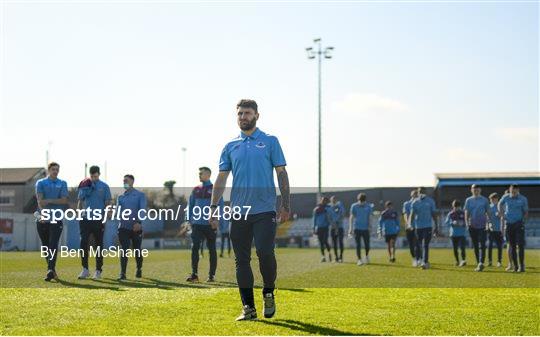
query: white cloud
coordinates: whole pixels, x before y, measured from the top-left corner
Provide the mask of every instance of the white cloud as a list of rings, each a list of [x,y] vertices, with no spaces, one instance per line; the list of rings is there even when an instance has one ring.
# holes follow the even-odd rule
[[[538,144],[539,140],[539,127],[507,127],[505,128],[499,128],[495,129],[495,134],[500,137],[507,141],[513,141],[523,143],[529,143]]]
[[[360,113],[369,113],[373,114],[399,112],[404,112],[409,111],[409,107],[405,104],[397,100],[372,93],[353,93],[348,95],[343,99],[335,104],[337,109],[347,112]]]

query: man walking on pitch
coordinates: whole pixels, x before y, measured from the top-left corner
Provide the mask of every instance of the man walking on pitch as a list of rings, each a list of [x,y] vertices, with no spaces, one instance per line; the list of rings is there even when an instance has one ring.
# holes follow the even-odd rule
[[[65,210],[68,204],[68,196],[67,183],[58,178],[59,168],[59,164],[55,162],[48,163],[48,176],[37,181],[35,188],[35,192],[39,210],[42,214],[44,210],[52,211],[58,209]],[[48,270],[44,281],[50,281],[53,279],[57,280],[58,278],[55,267],[58,253],[58,246],[63,227],[63,223],[60,219],[54,223],[49,221],[38,219],[36,222],[38,235],[41,241],[41,246],[47,248],[47,255],[46,259]]]
[[[355,243],[356,241],[357,265],[360,266],[369,263],[370,238],[369,225],[370,217],[373,211],[373,206],[367,203],[367,196],[363,193],[359,193],[357,197],[357,202],[351,205],[349,221],[349,236],[354,233]],[[361,253],[361,241],[364,240],[365,254],[365,258],[362,260]]]
[[[257,318],[253,293],[254,279],[250,264],[252,243],[254,240],[263,282],[264,317],[269,318],[274,316],[276,309],[274,294],[277,266],[274,250],[274,242],[276,234],[276,194],[273,173],[275,169],[281,194],[281,202],[278,221],[283,222],[288,221],[290,210],[290,190],[285,158],[278,139],[274,136],[265,133],[256,127],[259,116],[257,103],[253,100],[243,99],[237,104],[237,122],[241,130],[240,135],[227,143],[223,149],[219,165],[219,173],[214,186],[211,206],[212,210],[211,227],[218,228],[218,217],[215,211],[223,194],[228,176],[232,170],[233,180],[231,195],[231,205],[233,212],[239,212],[242,217],[238,220],[232,217],[230,234],[236,261],[236,276],[244,311],[236,320],[251,320]]]
[[[410,217],[411,207],[412,203],[418,196],[418,190],[412,190],[410,194],[411,198],[407,201],[403,203],[402,211],[405,221],[406,225],[407,223],[406,230],[406,237],[409,247],[410,252],[412,259],[412,266],[417,267],[420,263],[417,257],[416,246],[417,248],[415,230],[416,222],[413,218],[409,226],[408,221]]]
[[[497,193],[493,193],[489,195],[490,203],[490,209],[488,229],[489,233],[488,238],[488,266],[492,266],[493,260],[492,254],[493,246],[495,245],[497,249],[497,267],[501,267],[502,265],[503,238],[502,230],[501,217],[498,208],[499,197]]]
[[[499,212],[504,215],[505,225],[505,230],[508,238],[512,260],[515,272],[525,272],[524,258],[525,240],[525,225],[528,215],[528,202],[527,198],[519,193],[519,185],[511,185],[509,189],[509,194],[504,195],[499,202],[498,207]],[[517,250],[519,250],[519,256],[517,251]]]
[[[385,241],[387,243],[387,247],[389,256],[389,261],[394,264],[395,260],[395,245],[396,241],[400,228],[399,217],[397,212],[393,209],[393,205],[391,201],[385,201],[385,210],[381,214],[379,219],[379,223],[378,232],[381,237],[384,235]]]
[[[457,199],[452,202],[452,209],[447,215],[445,222],[449,229],[449,235],[452,241],[453,249],[455,260],[455,265],[461,267],[466,266],[466,243],[465,232],[466,234],[465,216],[463,211],[461,208],[461,202]],[[460,259],[459,250],[461,250],[461,261]]]
[[[136,270],[136,278],[142,278],[142,270],[143,258],[141,248],[143,233],[142,220],[139,216],[140,210],[146,209],[147,203],[144,193],[138,190],[133,187],[134,181],[134,175],[128,174],[124,176],[123,184],[125,192],[117,198],[117,207],[123,211],[129,210],[130,214],[127,220],[122,219],[118,226],[118,236],[123,254],[120,255],[121,271],[118,280],[125,280],[128,260],[128,256],[126,256],[126,252],[132,245],[136,262],[137,272]]]
[[[465,219],[469,232],[473,246],[477,264],[475,271],[483,272],[485,259],[487,234],[486,230],[488,217],[490,212],[489,203],[488,199],[481,195],[481,189],[478,185],[474,184],[471,187],[472,196],[467,198],[464,205]]]
[[[89,242],[90,236],[94,236],[94,246],[96,249],[96,269],[94,275],[94,279],[100,279],[102,274],[103,258],[101,251],[103,244],[103,238],[105,226],[104,218],[106,218],[105,209],[111,202],[111,194],[109,186],[104,182],[100,180],[100,168],[97,166],[91,166],[89,170],[90,178],[86,178],[79,184],[77,209],[85,209],[84,218],[79,222],[80,234],[80,248],[84,250],[81,258],[83,269],[77,278],[81,279],[85,279],[90,276],[88,264],[89,250]],[[95,210],[99,211],[100,217],[93,217]]]
[[[329,201],[328,197],[323,196],[320,203],[315,207],[312,213],[313,227],[313,232],[317,237],[319,241],[321,254],[321,262],[326,262],[327,260],[325,256],[325,249],[329,250],[328,251],[329,261],[332,261],[330,246],[328,240],[329,229],[334,219],[333,211],[331,206],[329,205]]]
[[[411,226],[412,221],[415,221],[416,247],[417,259],[420,260],[420,266],[424,269],[430,269],[429,256],[429,244],[434,233],[438,235],[438,226],[436,214],[436,208],[434,200],[426,194],[425,188],[421,187],[417,189],[419,196],[412,202],[410,215],[408,225]],[[435,224],[435,228],[433,231],[433,222]]]
[[[193,190],[190,196],[187,212],[187,220],[192,226],[192,231],[191,235],[192,241],[192,250],[191,255],[192,273],[187,279],[188,282],[199,282],[198,274],[199,252],[202,240],[205,239],[208,248],[210,261],[210,267],[207,282],[214,282],[217,265],[216,239],[217,233],[217,229],[211,228],[209,221],[209,217],[204,217],[205,209],[210,208],[213,185],[210,179],[211,175],[211,170],[207,167],[201,167],[199,170],[199,178],[201,185],[196,186]],[[219,204],[220,208],[218,212],[222,212],[223,200],[220,199]],[[223,222],[223,214],[220,213],[220,222]]]
[[[338,200],[336,196],[331,196],[330,200],[333,211],[334,219],[333,218],[334,223],[331,227],[331,235],[334,251],[336,258],[336,262],[343,262],[344,242],[344,227],[345,208],[342,202]],[[339,248],[339,253],[337,252]]]

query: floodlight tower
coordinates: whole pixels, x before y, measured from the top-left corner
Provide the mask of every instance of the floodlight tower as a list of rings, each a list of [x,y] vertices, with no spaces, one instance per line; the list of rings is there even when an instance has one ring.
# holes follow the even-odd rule
[[[313,59],[317,58],[318,64],[318,131],[318,196],[317,196],[319,200],[322,195],[322,169],[321,165],[322,157],[322,151],[321,147],[322,143],[321,136],[321,98],[322,94],[321,81],[321,72],[322,58],[331,59],[332,55],[333,47],[327,47],[323,48],[321,42],[321,38],[317,38],[312,41],[315,43],[315,47],[310,47],[306,48],[308,59]]]

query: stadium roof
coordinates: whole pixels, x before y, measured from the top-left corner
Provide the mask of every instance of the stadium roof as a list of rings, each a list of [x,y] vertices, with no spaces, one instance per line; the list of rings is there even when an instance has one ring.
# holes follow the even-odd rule
[[[31,180],[35,177],[39,175],[40,177],[45,176],[45,169],[41,167],[37,168],[0,168],[0,184],[22,184],[26,183]]]
[[[475,184],[487,186],[508,185],[512,184],[525,185],[540,185],[540,172],[501,172],[499,173],[492,172],[488,173],[441,173],[435,174],[437,181],[437,187],[450,186],[465,186]]]

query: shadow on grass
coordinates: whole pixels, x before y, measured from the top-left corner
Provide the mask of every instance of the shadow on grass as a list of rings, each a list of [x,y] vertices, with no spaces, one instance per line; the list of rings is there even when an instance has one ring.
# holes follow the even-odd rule
[[[322,335],[343,336],[366,335],[373,335],[369,334],[355,333],[317,325],[294,320],[286,319],[288,320],[259,320],[255,322],[264,324],[277,326],[293,330],[307,333],[311,335]]]
[[[74,282],[59,279],[58,283],[67,287],[81,288],[86,289],[103,289],[108,290],[121,291],[125,288],[149,288],[167,290],[172,290],[176,288],[209,288],[203,285],[170,282],[151,278],[145,278],[138,280],[119,280],[111,278],[105,278],[97,280],[95,279],[85,280],[81,280]]]
[[[167,287],[167,289],[180,288],[197,288],[201,289],[206,288],[210,288],[207,286],[202,284],[192,283],[186,283],[188,282],[182,283],[170,281],[166,281],[158,279],[152,278],[145,278],[147,279],[162,287]]]
[[[58,279],[57,282],[58,283],[64,286],[69,287],[87,289],[101,289],[117,291],[121,291],[123,290],[119,288],[121,287],[114,286],[110,286],[100,285],[90,284],[82,282],[71,282],[66,280]]]

